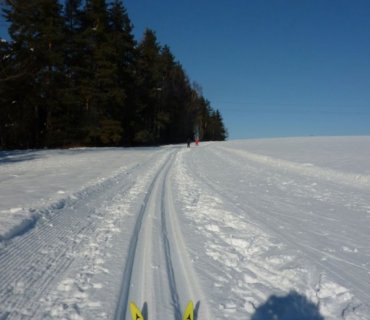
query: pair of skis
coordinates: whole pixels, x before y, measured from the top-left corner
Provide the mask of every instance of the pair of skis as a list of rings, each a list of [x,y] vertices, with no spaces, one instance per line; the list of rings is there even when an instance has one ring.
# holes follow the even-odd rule
[[[131,302],[129,303],[132,320],[145,320],[141,312],[137,306],[134,302]],[[194,311],[193,302],[191,301],[189,301],[185,310],[182,320],[194,320]]]

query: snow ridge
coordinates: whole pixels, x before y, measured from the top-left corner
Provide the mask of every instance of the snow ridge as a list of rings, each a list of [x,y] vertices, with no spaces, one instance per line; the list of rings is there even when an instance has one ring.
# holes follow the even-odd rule
[[[244,150],[239,150],[222,146],[221,149],[230,153],[233,153],[243,157],[248,161],[252,161],[271,167],[276,167],[282,170],[289,171],[293,173],[310,177],[315,178],[323,179],[356,188],[370,188],[370,176],[368,175],[355,174],[340,172],[332,169],[317,167],[310,163],[298,163],[286,160],[271,157],[254,153]]]
[[[29,214],[22,214],[23,218],[16,225],[12,226],[5,232],[1,235],[0,233],[0,241],[6,241],[10,240],[15,237],[20,236],[28,232],[34,228],[39,221],[43,219],[47,219],[61,210],[65,207],[70,207],[74,205],[77,201],[83,201],[87,198],[92,196],[100,192],[109,186],[112,182],[112,180],[119,179],[122,172],[113,177],[112,178],[96,182],[93,186],[88,186],[77,192],[65,198],[60,199],[53,203],[45,207],[34,209],[33,208],[27,209],[18,209],[21,211],[28,210]],[[127,169],[123,167],[124,174],[127,174]]]

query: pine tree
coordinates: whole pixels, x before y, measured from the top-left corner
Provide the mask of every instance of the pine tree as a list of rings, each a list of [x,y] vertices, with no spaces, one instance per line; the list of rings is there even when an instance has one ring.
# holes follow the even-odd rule
[[[193,93],[190,86],[188,77],[179,62],[176,61],[168,46],[164,46],[161,52],[161,68],[164,80],[162,106],[159,116],[160,123],[162,128],[162,143],[176,143],[183,142],[193,135],[194,119],[194,115],[192,111],[192,99]]]
[[[22,88],[23,95],[14,101],[13,105],[19,112],[20,117],[15,120],[15,124],[23,134],[19,138],[19,143],[21,147],[43,146],[48,130],[52,131],[52,117],[58,107],[56,97],[58,93],[57,84],[60,80],[60,69],[63,61],[59,46],[63,43],[62,23],[60,12],[61,7],[56,0],[35,0],[31,1],[21,0],[6,0],[5,18],[10,22],[9,33],[12,40],[12,52],[14,56],[14,76],[19,75],[16,85],[18,89]]]
[[[215,115],[216,122],[217,124],[217,128],[215,138],[215,140],[219,141],[223,141],[227,139],[228,135],[228,133],[224,125],[224,122],[221,114],[219,110],[216,110]]]
[[[63,129],[58,135],[59,141],[61,146],[74,146],[81,145],[83,140],[83,132],[81,128],[83,127],[83,121],[84,101],[81,94],[81,76],[84,63],[82,57],[84,51],[82,35],[82,7],[81,0],[66,0],[64,8],[64,27],[65,39],[63,47],[64,59],[64,69],[65,83],[63,89],[63,98],[62,100],[64,113],[59,117],[60,125]]]
[[[38,45],[35,46],[40,54],[42,68],[39,70],[40,82],[36,84],[41,90],[41,103],[45,105],[45,139],[43,143],[48,147],[52,147],[59,146],[62,142],[58,138],[64,135],[65,129],[65,122],[60,118],[65,118],[66,112],[63,103],[63,88],[65,87],[64,56],[63,48],[65,40],[64,25],[63,17],[61,12],[62,8],[57,0],[40,0],[40,14],[41,18],[40,29],[41,36]]]
[[[220,141],[224,141],[227,137],[227,132],[224,126],[221,114],[220,114],[219,110],[213,111],[213,109],[210,113],[208,121],[208,125],[206,133],[206,138],[207,140]]]
[[[139,144],[152,144],[158,142],[159,134],[156,116],[160,107],[160,102],[162,90],[162,80],[159,61],[160,57],[160,46],[158,42],[154,31],[147,29],[144,34],[144,38],[138,47],[138,72],[137,72],[139,88],[138,94],[140,98],[140,101],[137,107],[134,121],[137,130],[134,139],[134,141]]]
[[[14,2],[6,1],[6,6],[4,10],[4,15],[7,21],[10,22],[9,34],[12,40],[8,47],[11,52],[11,63],[13,67],[7,69],[7,77],[8,81],[3,83],[9,88],[13,85],[17,90],[21,90],[22,94],[17,97],[13,91],[8,91],[6,95],[7,99],[2,98],[2,104],[9,106],[10,102],[12,106],[11,113],[7,112],[6,129],[2,131],[8,133],[7,145],[11,147],[14,145],[20,148],[32,147],[35,143],[36,137],[36,131],[38,116],[38,107],[30,101],[29,95],[32,91],[33,85],[33,74],[36,69],[35,67],[36,61],[35,56],[31,50],[31,46],[26,39],[31,37],[27,33],[23,34],[23,29],[27,32],[29,28],[25,27],[29,24],[29,15],[27,12],[30,8],[27,1],[18,1]]]
[[[104,114],[104,106],[102,102],[105,93],[100,78],[103,72],[104,60],[102,51],[106,42],[106,37],[108,22],[106,4],[104,0],[88,0],[81,15],[81,29],[77,39],[79,47],[81,51],[78,70],[78,88],[82,101],[82,116],[83,144],[92,145],[100,145],[101,141],[100,137],[101,133],[101,119]]]
[[[5,148],[12,145],[15,141],[12,141],[11,137],[14,133],[12,119],[14,112],[11,107],[11,99],[10,95],[11,87],[10,81],[16,77],[13,70],[14,63],[13,65],[11,50],[8,42],[0,38],[0,115],[1,113],[0,122],[0,148]]]
[[[135,76],[136,70],[136,54],[135,49],[136,43],[132,31],[132,25],[125,8],[120,0],[116,0],[109,9],[109,42],[111,53],[111,60],[114,61],[115,69],[112,75],[114,82],[111,89],[112,93],[111,111],[121,128],[121,142],[126,145],[130,144],[133,139],[133,130],[131,120],[133,118],[135,103],[135,98],[136,80]]]

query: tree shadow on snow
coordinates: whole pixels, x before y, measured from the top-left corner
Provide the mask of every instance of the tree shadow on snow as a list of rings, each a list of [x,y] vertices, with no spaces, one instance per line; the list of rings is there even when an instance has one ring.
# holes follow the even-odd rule
[[[281,297],[273,295],[263,304],[258,307],[250,320],[324,320],[324,317],[320,313],[318,306],[310,301],[304,296],[292,290],[288,295]]]
[[[43,158],[44,156],[37,152],[33,150],[23,150],[19,151],[0,151],[0,164],[3,163],[13,163],[27,161]]]

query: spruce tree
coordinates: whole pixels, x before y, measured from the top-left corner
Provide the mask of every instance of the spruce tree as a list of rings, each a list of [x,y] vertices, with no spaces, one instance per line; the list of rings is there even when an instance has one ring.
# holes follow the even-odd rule
[[[14,131],[12,119],[15,112],[10,107],[12,102],[10,93],[11,87],[11,81],[16,78],[13,69],[12,53],[11,52],[9,43],[3,39],[0,38],[0,115],[0,148],[5,148],[10,146],[15,143],[11,137],[15,132]]]
[[[164,80],[164,85],[161,112],[158,119],[162,129],[162,143],[169,143],[167,142],[175,143],[184,142],[193,135],[194,118],[191,110],[192,92],[188,78],[180,63],[176,61],[168,46],[164,46],[161,52],[161,66],[162,76]]]
[[[206,140],[221,141],[225,140],[227,137],[227,132],[224,126],[221,114],[220,115],[219,109],[215,111],[211,110],[208,119],[208,124],[206,132],[206,137],[205,135]]]
[[[60,14],[61,7],[57,0],[35,0],[31,1],[23,0],[6,0],[5,18],[10,22],[9,33],[12,40],[12,52],[14,56],[14,75],[21,75],[17,80],[16,86],[22,90],[23,95],[14,101],[13,105],[19,112],[20,116],[15,122],[23,136],[20,142],[20,147],[35,147],[44,145],[48,130],[53,132],[53,116],[59,107],[56,98],[58,94],[58,84],[61,76],[60,72],[63,61],[60,48],[63,41],[62,22]]]
[[[64,129],[59,136],[60,137],[62,146],[74,146],[81,145],[83,140],[83,123],[84,101],[81,94],[81,85],[84,63],[82,58],[84,50],[82,35],[82,7],[81,0],[66,0],[64,8],[64,27],[65,39],[63,48],[64,58],[64,68],[65,84],[63,90],[63,103],[64,113],[60,118]]]
[[[135,105],[136,81],[135,72],[136,74],[136,54],[135,49],[136,43],[132,31],[132,25],[126,10],[123,5],[122,1],[116,0],[111,6],[109,10],[109,43],[111,55],[110,54],[111,61],[114,61],[115,69],[111,76],[114,80],[111,89],[112,93],[110,106],[112,114],[121,128],[121,143],[127,145],[131,143],[134,136],[131,119],[133,118]]]
[[[162,91],[162,80],[160,69],[160,46],[158,42],[154,31],[147,29],[144,34],[144,37],[138,47],[138,73],[137,71],[139,89],[138,93],[140,100],[136,110],[134,121],[135,122],[136,130],[134,141],[139,144],[152,144],[158,142],[159,135],[157,119],[157,114],[160,107],[160,103]]]
[[[13,67],[7,69],[7,78],[9,81],[3,83],[9,88],[13,85],[18,90],[22,90],[22,95],[16,96],[13,91],[7,93],[7,100],[2,99],[2,103],[9,107],[10,102],[12,106],[11,113],[7,113],[7,130],[3,130],[5,136],[6,131],[12,136],[12,140],[18,148],[26,148],[35,146],[38,112],[38,107],[35,103],[36,97],[32,97],[32,101],[30,101],[30,95],[32,92],[34,79],[32,75],[34,74],[35,70],[36,59],[33,53],[31,45],[27,39],[32,38],[27,26],[30,20],[29,13],[30,7],[27,1],[18,1],[14,2],[6,1],[6,7],[3,9],[6,20],[10,23],[9,32],[11,39],[10,49],[12,53],[12,61]],[[8,144],[11,148],[13,143],[8,140]],[[13,130],[13,134],[9,133]]]
[[[44,145],[48,147],[55,147],[60,145],[64,142],[60,138],[64,136],[65,126],[68,124],[65,119],[66,115],[65,105],[63,103],[64,88],[66,84],[64,69],[64,56],[63,47],[65,42],[64,23],[61,10],[63,9],[57,0],[41,0],[40,16],[40,29],[41,35],[37,51],[40,51],[41,64],[42,66],[39,73],[40,77],[40,82],[36,84],[41,90],[41,99],[46,108],[45,135]]]
[[[214,140],[221,141],[223,141],[227,139],[228,135],[228,133],[224,125],[223,119],[221,114],[219,110],[216,110],[215,114],[214,114],[216,125],[216,131],[215,135]]]

